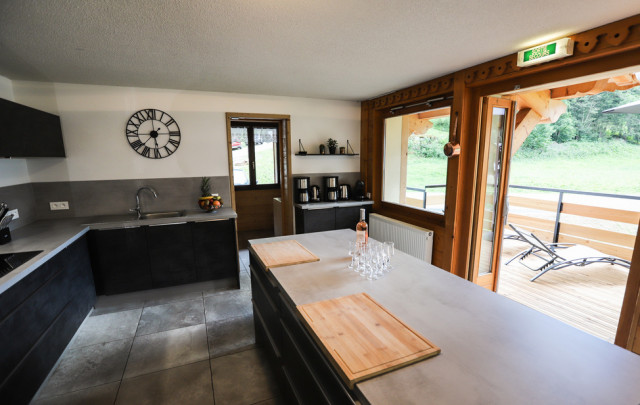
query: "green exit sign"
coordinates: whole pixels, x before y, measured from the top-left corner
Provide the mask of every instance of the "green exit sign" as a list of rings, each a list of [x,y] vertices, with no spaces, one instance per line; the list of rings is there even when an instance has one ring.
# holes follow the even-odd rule
[[[559,40],[531,48],[518,52],[518,58],[517,65],[521,67],[533,65],[550,61],[569,56],[573,54],[573,41],[569,38],[564,38]]]

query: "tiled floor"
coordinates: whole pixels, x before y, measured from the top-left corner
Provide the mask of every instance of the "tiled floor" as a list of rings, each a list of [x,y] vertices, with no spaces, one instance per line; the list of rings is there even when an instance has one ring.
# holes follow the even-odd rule
[[[121,405],[166,404],[234,404],[280,404],[275,380],[261,350],[255,346],[249,272],[248,252],[244,249],[241,253],[241,289],[233,289],[219,283],[208,282],[115,296],[99,297],[94,310],[84,322],[32,402],[36,405],[111,404]]]

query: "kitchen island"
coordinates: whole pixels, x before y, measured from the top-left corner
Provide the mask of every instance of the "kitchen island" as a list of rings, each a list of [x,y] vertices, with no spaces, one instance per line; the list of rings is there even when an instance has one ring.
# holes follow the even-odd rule
[[[355,239],[355,233],[349,229],[249,241],[251,245],[294,238],[317,256],[320,261],[265,270],[260,260],[250,247],[256,340],[269,349],[272,361],[280,375],[284,391],[292,402],[311,403],[428,404],[640,404],[640,356],[601,340],[401,252],[397,252],[392,261],[394,271],[379,280],[369,281],[348,269],[347,241]],[[305,328],[296,306],[344,296],[365,292],[405,323],[441,348],[441,354],[415,364],[360,382],[351,390],[340,379],[334,367]]]

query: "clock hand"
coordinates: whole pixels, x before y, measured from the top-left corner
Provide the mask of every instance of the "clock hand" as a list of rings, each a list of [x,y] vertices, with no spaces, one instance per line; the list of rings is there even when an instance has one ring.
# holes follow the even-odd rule
[[[158,143],[156,138],[154,138],[155,143],[156,147],[157,150],[159,147]]]

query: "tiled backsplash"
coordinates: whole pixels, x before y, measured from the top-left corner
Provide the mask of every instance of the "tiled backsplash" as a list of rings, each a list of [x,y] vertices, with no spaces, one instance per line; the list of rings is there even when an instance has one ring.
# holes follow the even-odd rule
[[[200,177],[191,177],[187,178],[174,178],[117,180],[31,183],[0,188],[0,201],[6,201],[13,208],[19,208],[20,218],[10,228],[15,229],[38,219],[46,219],[72,217],[87,217],[99,215],[115,215],[128,213],[130,208],[134,208],[136,191],[143,186],[149,186],[156,190],[159,198],[154,198],[152,194],[146,191],[140,192],[140,201],[145,212],[191,209],[198,209],[197,200],[200,195]],[[211,177],[211,192],[219,194],[225,202],[230,203],[229,177],[225,176]],[[70,210],[50,211],[49,202],[68,201]]]

